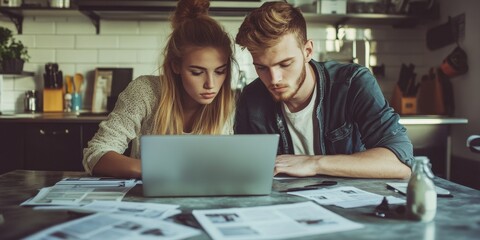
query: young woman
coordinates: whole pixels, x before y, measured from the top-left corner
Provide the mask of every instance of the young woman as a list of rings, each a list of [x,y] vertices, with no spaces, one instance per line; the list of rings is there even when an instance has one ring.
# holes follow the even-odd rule
[[[180,0],[172,19],[172,26],[173,30],[164,49],[164,60],[162,68],[163,76],[142,76],[132,81],[118,99],[115,108],[106,120],[101,123],[99,130],[84,150],[83,164],[87,172],[96,175],[120,177],[141,177],[141,166],[139,152],[139,139],[141,135],[158,134],[233,134],[233,115],[234,99],[231,87],[231,72],[233,59],[232,44],[230,37],[218,23],[206,14],[210,5],[208,0]],[[132,147],[130,157],[122,155],[131,141]]]

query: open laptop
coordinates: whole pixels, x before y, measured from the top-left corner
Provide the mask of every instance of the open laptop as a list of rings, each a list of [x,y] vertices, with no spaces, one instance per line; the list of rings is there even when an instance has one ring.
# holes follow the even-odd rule
[[[238,195],[270,195],[272,185],[274,168],[279,136],[275,134],[263,134],[261,135],[147,135],[141,137],[141,153],[143,192],[144,196],[158,197],[163,196],[215,196]]]

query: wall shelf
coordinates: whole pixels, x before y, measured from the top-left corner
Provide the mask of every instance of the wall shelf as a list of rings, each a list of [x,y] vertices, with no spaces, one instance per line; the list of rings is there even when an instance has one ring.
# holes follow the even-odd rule
[[[4,77],[5,78],[13,78],[26,77],[30,77],[35,75],[35,73],[33,72],[27,72],[25,71],[21,73],[15,74],[8,73],[4,73],[0,72],[0,75]]]
[[[22,34],[24,17],[51,16],[72,17],[81,16],[88,17],[96,29],[96,33],[100,34],[100,20],[166,20],[175,8],[176,2],[172,1],[140,1],[143,2],[152,2],[152,5],[135,5],[138,1],[118,1],[115,6],[109,5],[101,5],[102,1],[80,1],[68,8],[28,7],[0,7],[0,12],[4,19],[12,21],[17,29],[18,34]],[[413,27],[433,19],[432,16],[403,15],[399,14],[379,14],[375,13],[369,14],[360,13],[356,14],[325,14],[305,13],[304,15],[307,21],[310,22],[332,25],[336,27],[347,25],[355,26],[364,25],[390,25],[394,27]],[[232,1],[229,6],[226,1],[211,2],[210,13],[213,17],[218,18],[243,19],[245,15],[260,5],[255,2],[244,2],[243,5],[231,7]]]
[[[15,26],[18,34],[23,34],[23,21],[25,17],[48,17],[55,16],[70,17],[83,16],[77,9],[73,8],[57,8],[35,7],[0,7],[0,12],[5,18],[10,20]]]
[[[344,25],[350,25],[354,26],[365,25],[389,25],[393,27],[413,27],[431,20],[430,18],[419,16],[396,14],[383,14],[375,13],[367,14],[363,13],[353,14],[318,14],[308,13],[304,15],[307,22],[311,22],[322,23],[335,26]]]

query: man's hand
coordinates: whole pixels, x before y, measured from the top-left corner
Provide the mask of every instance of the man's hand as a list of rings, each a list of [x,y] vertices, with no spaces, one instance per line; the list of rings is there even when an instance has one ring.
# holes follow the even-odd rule
[[[301,177],[313,176],[317,174],[318,162],[318,156],[293,155],[278,155],[276,158],[274,174],[283,173],[290,175],[290,176]]]

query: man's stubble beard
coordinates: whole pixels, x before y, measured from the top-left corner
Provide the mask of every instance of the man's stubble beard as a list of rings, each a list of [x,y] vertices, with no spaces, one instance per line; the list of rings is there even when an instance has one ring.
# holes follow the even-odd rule
[[[291,100],[298,92],[303,85],[305,81],[306,75],[306,69],[305,64],[303,67],[300,75],[295,82],[296,83],[298,83],[298,86],[292,93],[285,96],[279,95],[281,96],[278,96],[273,93],[271,93],[271,94],[275,101],[279,102],[281,101],[285,102]]]

